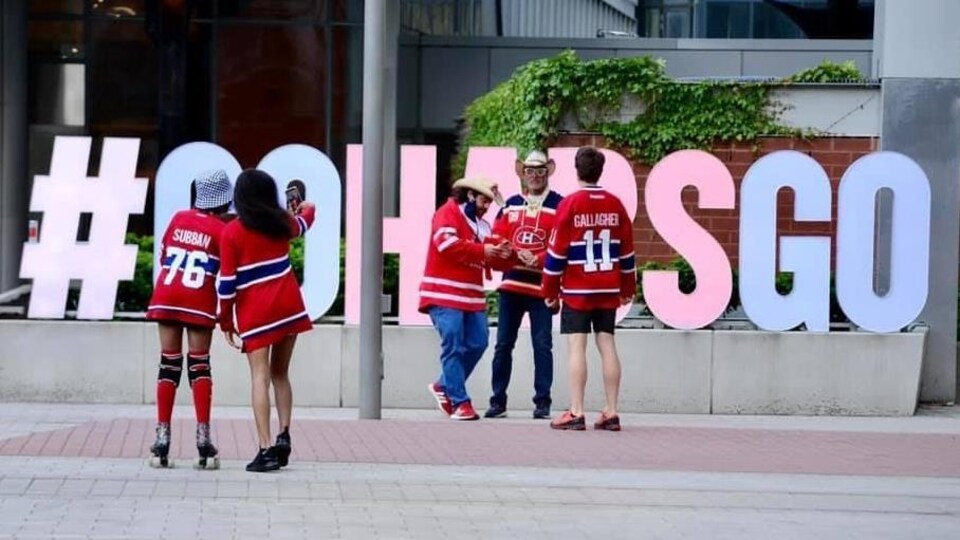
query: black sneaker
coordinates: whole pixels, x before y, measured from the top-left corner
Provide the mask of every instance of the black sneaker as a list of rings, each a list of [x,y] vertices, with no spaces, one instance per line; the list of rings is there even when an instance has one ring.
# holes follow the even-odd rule
[[[550,408],[550,404],[547,402],[541,402],[536,404],[533,413],[533,419],[547,419],[551,417]]]
[[[289,458],[292,448],[291,440],[288,429],[286,429],[277,436],[275,445],[273,448],[280,466],[283,467],[287,466],[289,462]]]
[[[483,416],[486,418],[503,418],[507,416],[507,409],[504,405],[496,403],[492,403]]]
[[[260,449],[255,457],[250,463],[246,465],[246,471],[251,472],[267,472],[279,470],[280,466],[276,455],[272,448],[270,449]]]

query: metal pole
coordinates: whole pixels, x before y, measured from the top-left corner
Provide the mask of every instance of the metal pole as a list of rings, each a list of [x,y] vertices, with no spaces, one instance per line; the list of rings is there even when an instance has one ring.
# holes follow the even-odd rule
[[[363,419],[379,419],[381,415],[382,341],[382,314],[381,309],[382,275],[383,177],[384,48],[386,0],[366,0],[364,10],[363,99],[363,157],[361,285],[359,417]]]
[[[3,3],[0,15],[0,53],[2,60],[0,71],[0,92],[2,96],[0,103],[0,158],[0,251],[0,292],[14,288],[20,283],[19,267],[23,243],[26,239],[30,184],[28,173],[27,150],[28,133],[27,116],[27,2],[23,0],[14,0]]]
[[[384,60],[384,98],[383,121],[384,132],[383,147],[384,160],[383,165],[383,191],[384,215],[394,217],[399,216],[399,180],[397,171],[398,157],[396,110],[397,96],[398,58],[400,21],[399,12],[399,2],[391,1],[387,6],[385,25]]]

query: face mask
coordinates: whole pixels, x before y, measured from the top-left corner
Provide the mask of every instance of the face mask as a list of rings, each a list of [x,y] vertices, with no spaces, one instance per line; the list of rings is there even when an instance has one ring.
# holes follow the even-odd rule
[[[465,203],[464,210],[465,215],[472,221],[476,221],[477,217],[477,207],[475,201],[469,201]]]

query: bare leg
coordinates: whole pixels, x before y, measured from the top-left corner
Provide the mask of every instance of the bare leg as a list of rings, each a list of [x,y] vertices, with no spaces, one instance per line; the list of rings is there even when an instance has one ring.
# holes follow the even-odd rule
[[[586,352],[587,334],[568,334],[568,341],[569,352],[568,363],[569,386],[571,402],[570,411],[576,416],[582,416],[585,388],[587,377]]]
[[[279,420],[279,424],[281,432],[290,425],[292,412],[292,389],[288,374],[289,367],[297,336],[291,334],[271,347],[270,368],[270,374],[273,386]]]
[[[211,347],[213,329],[187,328],[187,338],[189,351],[209,351]]]
[[[596,334],[596,344],[601,355],[605,397],[605,407],[603,411],[607,417],[617,414],[619,390],[621,377],[621,366],[613,334],[602,332]]]
[[[178,351],[182,352],[183,334],[184,327],[178,324],[160,322],[158,324],[159,338],[162,351]]]
[[[271,447],[270,426],[270,410],[269,387],[270,383],[269,348],[265,347],[247,354],[251,375],[251,401],[254,414],[260,448],[265,449]]]

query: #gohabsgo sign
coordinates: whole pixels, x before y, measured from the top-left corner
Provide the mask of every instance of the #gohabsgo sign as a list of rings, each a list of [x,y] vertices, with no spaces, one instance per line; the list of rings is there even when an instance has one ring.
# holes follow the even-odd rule
[[[902,154],[880,151],[860,158],[845,172],[839,188],[836,275],[837,296],[845,312],[859,327],[876,332],[896,331],[915,320],[927,300],[930,230],[930,186],[920,166]],[[829,180],[823,168],[807,155],[794,151],[780,151],[764,156],[749,169],[740,188],[740,295],[746,315],[763,330],[781,331],[804,325],[810,331],[828,331],[830,256],[829,236],[776,236],[776,194],[786,186],[795,192],[794,220],[830,222],[833,199]],[[713,155],[699,150],[685,150],[668,155],[653,168],[645,185],[645,207],[655,230],[692,265],[697,277],[697,289],[688,295],[679,290],[675,271],[645,271],[642,280],[650,312],[670,326],[687,330],[707,326],[723,313],[732,291],[732,268],[720,244],[684,211],[680,194],[687,185],[697,188],[701,208],[735,209],[735,184],[726,166]],[[321,151],[305,145],[287,145],[270,152],[258,165],[277,179],[280,194],[288,181],[299,178],[306,185],[307,197],[318,205],[318,222],[306,236],[303,291],[310,315],[316,319],[328,310],[338,292],[341,182],[335,167]],[[400,253],[400,324],[430,324],[417,310],[419,282],[425,260],[436,191],[436,153],[431,146],[402,146],[400,156],[400,216],[384,219],[384,252]],[[157,172],[155,231],[162,231],[175,211],[189,206],[189,182],[202,170],[221,167],[234,179],[241,168],[229,151],[210,143],[189,143],[169,154]],[[359,322],[359,302],[362,148],[351,144],[347,154],[345,319],[352,324]],[[893,211],[890,292],[882,297],[873,290],[875,202],[880,189],[893,192]],[[514,148],[471,148],[468,157],[466,175],[480,174],[498,179],[506,197],[520,190],[514,167]],[[600,183],[622,200],[629,214],[635,215],[638,201],[635,177],[628,161],[615,151],[603,150],[608,160]],[[578,188],[572,160],[577,148],[551,148],[548,154],[558,163],[550,187],[565,195]],[[793,290],[785,296],[774,288],[777,271],[793,272]],[[24,277],[38,264],[50,264],[33,255]]]

